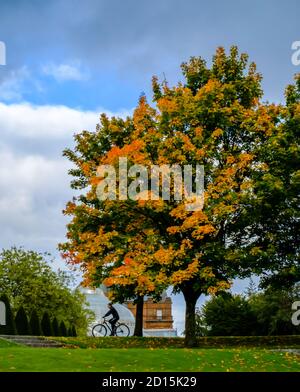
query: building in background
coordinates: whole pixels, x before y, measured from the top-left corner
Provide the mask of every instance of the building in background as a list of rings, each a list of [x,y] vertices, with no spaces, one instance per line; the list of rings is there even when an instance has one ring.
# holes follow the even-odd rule
[[[172,337],[177,336],[177,331],[173,327],[172,307],[172,303],[171,298],[167,296],[166,291],[162,295],[161,301],[157,302],[153,301],[152,297],[146,296],[144,301],[143,316],[143,328],[144,336],[165,336]],[[136,311],[136,305],[133,304],[133,301],[128,301],[125,303],[135,317]]]
[[[172,305],[171,297],[170,299],[164,291],[161,301],[155,303],[151,297],[145,296],[143,318],[143,330],[144,336],[161,336],[170,337],[177,336],[177,331],[173,328]],[[95,314],[95,319],[89,328],[88,334],[91,335],[91,330],[94,325],[103,322],[103,316],[108,310],[107,304],[110,302],[107,296],[107,288],[103,285],[96,289],[86,288],[80,286],[79,289],[85,296],[89,307]],[[133,303],[133,301],[127,301],[126,303],[122,304],[115,303],[114,306],[118,312],[120,317],[120,322],[127,324],[130,330],[130,335],[133,335],[135,323],[135,313],[136,307]]]

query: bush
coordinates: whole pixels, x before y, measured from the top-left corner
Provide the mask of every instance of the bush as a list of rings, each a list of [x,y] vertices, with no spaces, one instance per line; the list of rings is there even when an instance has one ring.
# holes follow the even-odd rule
[[[21,306],[18,310],[15,319],[15,321],[17,332],[20,335],[29,335],[31,334],[30,327],[26,313],[23,307]]]
[[[61,336],[58,322],[56,317],[55,316],[52,322],[53,337],[54,336]]]
[[[36,311],[34,309],[31,313],[30,322],[30,327],[32,335],[37,336],[43,335],[42,334],[40,320]]]
[[[46,311],[43,315],[41,323],[42,332],[44,336],[53,336],[53,332],[51,323],[49,315]]]
[[[233,295],[226,293],[215,297],[214,297],[205,304],[202,309],[203,317],[207,326],[208,335],[213,336],[248,336],[253,334],[256,318],[254,312],[253,312],[249,303],[243,296],[237,295]]]
[[[0,296],[0,301],[4,303],[5,305],[5,317],[6,325],[0,325],[0,334],[7,335],[15,335],[16,333],[16,328],[14,319],[10,305],[9,298],[4,294]]]
[[[67,335],[67,331],[66,326],[64,322],[65,321],[61,321],[60,325],[61,335],[61,336],[66,337]]]

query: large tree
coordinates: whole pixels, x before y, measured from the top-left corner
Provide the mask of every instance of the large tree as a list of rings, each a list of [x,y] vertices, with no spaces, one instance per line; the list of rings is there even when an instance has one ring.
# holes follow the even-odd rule
[[[65,154],[77,167],[70,172],[75,178],[71,186],[85,190],[82,195],[68,204],[65,213],[74,217],[68,227],[68,241],[60,246],[67,260],[83,268],[88,285],[99,282],[99,277],[106,279],[107,284],[133,288],[136,293],[160,293],[165,286],[172,285],[175,291],[182,291],[186,302],[186,345],[191,346],[195,344],[195,306],[200,294],[211,294],[229,288],[233,277],[252,272],[245,262],[248,253],[254,252],[248,235],[255,222],[247,217],[251,212],[249,207],[257,202],[253,197],[254,175],[264,169],[261,148],[273,134],[280,117],[280,108],[274,105],[265,105],[260,102],[262,92],[260,83],[261,79],[253,63],[248,66],[246,53],[239,55],[237,48],[233,46],[228,56],[222,47],[218,49],[209,68],[203,59],[194,57],[181,66],[185,81],[171,88],[165,80],[160,84],[157,78],[153,78],[153,107],[148,103],[145,96],[141,97],[132,117],[123,120],[102,115],[100,124],[94,133],[85,131],[75,136],[76,150],[65,149]],[[96,187],[104,180],[96,174],[99,164],[108,164],[118,168],[119,158],[128,159],[128,165],[142,164],[150,170],[150,165],[192,165],[194,172],[197,164],[203,165],[205,173],[204,207],[193,211],[187,208],[187,200],[178,200],[172,187],[170,200],[165,200],[160,196],[158,200],[144,200],[139,197],[134,200],[120,200],[118,192],[115,200],[98,200]]]

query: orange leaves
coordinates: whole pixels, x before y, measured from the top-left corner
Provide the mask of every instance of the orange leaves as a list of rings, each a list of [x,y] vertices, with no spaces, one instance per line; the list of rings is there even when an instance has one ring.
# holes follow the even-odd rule
[[[157,107],[151,107],[143,95],[133,114],[127,121],[102,115],[100,124],[95,132],[83,132],[76,138],[77,146],[68,155],[78,168],[79,185],[91,184],[81,203],[68,203],[65,213],[75,216],[68,228],[68,241],[64,249],[66,258],[80,265],[91,281],[107,276],[106,284],[111,286],[118,285],[134,289],[140,293],[150,293],[163,288],[171,283],[180,288],[180,283],[198,280],[204,291],[213,293],[226,287],[226,279],[214,273],[223,262],[238,263],[239,250],[234,252],[226,248],[218,236],[229,221],[237,217],[241,202],[245,202],[253,187],[249,178],[252,170],[261,170],[256,158],[256,142],[261,143],[273,129],[276,110],[269,105],[259,105],[259,78],[254,69],[247,71],[235,48],[228,57],[220,47],[213,60],[212,68],[208,69],[203,59],[195,58],[183,66],[185,82],[172,87],[153,78],[154,101]],[[128,194],[120,201],[120,179],[116,177],[116,200],[102,200],[100,206],[96,197],[96,187],[102,178],[95,176],[97,164],[111,164],[117,171],[121,156],[128,158],[128,170],[134,164],[141,164],[147,167],[148,178],[145,183],[150,182],[149,167],[153,165],[190,165],[203,164],[205,175],[204,207],[199,212],[186,209],[189,199],[177,200],[171,190],[170,200],[162,200],[161,193],[157,200],[151,200],[150,186],[141,189],[142,194],[126,201]],[[164,182],[159,179],[159,190]],[[193,192],[196,187],[193,179]],[[174,175],[170,182],[174,184]],[[220,254],[220,261],[215,256]]]
[[[196,156],[195,156],[198,161],[201,161],[202,159],[206,154],[206,153],[205,149],[201,148],[199,149],[197,149],[196,152]]]
[[[177,103],[172,99],[168,97],[164,97],[159,99],[157,105],[161,112],[173,113],[177,111],[178,109]]]
[[[198,127],[195,128],[194,133],[197,138],[202,138],[203,134],[203,128],[198,126]]]
[[[171,277],[171,283],[174,285],[179,285],[186,281],[190,280],[194,276],[198,273],[199,267],[199,263],[197,259],[188,264],[188,265],[186,269],[182,269],[173,273]]]
[[[82,170],[85,176],[89,177],[91,172],[91,165],[87,162],[83,162],[81,165]]]
[[[226,159],[226,164],[232,164],[236,161],[235,160],[234,156],[230,155],[228,155]]]
[[[162,265],[166,265],[170,264],[173,260],[174,258],[174,254],[173,249],[169,247],[168,249],[162,248],[162,246],[159,250],[154,253],[153,257],[157,262],[158,264]]]
[[[213,225],[209,224],[201,226],[200,226],[193,230],[192,235],[195,238],[199,240],[204,238],[205,235],[209,235],[215,233],[216,231],[215,227]]]
[[[237,167],[239,170],[243,169],[248,168],[254,157],[254,155],[249,153],[241,153],[238,157],[239,161],[237,163]]]
[[[198,97],[211,92],[215,90],[215,89],[220,87],[221,85],[219,81],[213,79],[209,79],[205,85],[200,89],[198,93]]]
[[[116,147],[112,147],[110,151],[107,154],[102,160],[103,165],[104,164],[110,164],[114,165],[118,164],[119,160],[119,157],[126,157],[131,160],[135,163],[144,163],[145,161],[145,154],[143,153],[144,143],[142,140],[134,140],[133,142],[127,145],[126,145],[122,148]]]

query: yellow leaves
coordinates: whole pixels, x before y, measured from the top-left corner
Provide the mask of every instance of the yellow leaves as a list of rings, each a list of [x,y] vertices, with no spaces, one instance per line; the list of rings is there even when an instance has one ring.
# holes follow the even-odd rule
[[[253,159],[253,154],[247,153],[241,153],[239,156],[239,162],[237,164],[238,168],[244,168],[248,166],[249,166],[249,164]]]
[[[198,126],[194,129],[194,133],[196,137],[197,138],[202,138],[203,134],[203,128],[199,126]]]
[[[152,209],[157,212],[163,211],[166,205],[165,201],[163,199],[155,200],[151,200],[152,191],[147,191],[147,194],[149,195],[143,195],[149,200],[141,200],[144,198],[142,197],[137,200],[139,206],[142,207],[147,207]],[[143,192],[140,193],[143,194]]]
[[[213,131],[211,136],[215,139],[219,137],[223,134],[223,130],[219,128],[218,128]]]
[[[84,162],[81,164],[81,168],[85,176],[89,177],[90,173],[91,166],[90,165],[88,162]]]
[[[210,224],[205,224],[207,225],[199,226],[192,232],[192,235],[194,238],[199,240],[204,238],[205,235],[209,235],[215,233],[216,230],[214,226]]]
[[[261,252],[261,248],[257,246],[255,247],[254,247],[250,250],[250,254],[254,256],[256,256],[260,254]]]
[[[219,281],[213,286],[208,287],[208,289],[207,290],[210,295],[214,295],[221,291],[225,291],[231,288],[232,282],[228,282],[223,280],[220,281]]]
[[[73,202],[68,202],[64,211],[64,214],[70,215],[73,214],[76,208],[76,204]]]
[[[228,155],[226,159],[226,164],[232,164],[236,161],[235,160],[234,156],[230,155]]]
[[[186,209],[184,203],[181,203],[173,209],[171,210],[170,215],[171,216],[175,218],[181,219],[185,219],[189,214],[189,213]]]
[[[202,268],[200,272],[200,277],[205,279],[214,278],[215,276],[215,274],[213,272],[212,267],[207,266],[203,268]]]
[[[175,100],[168,97],[163,97],[158,100],[157,105],[161,112],[167,112],[171,114],[172,113],[176,112],[178,109],[177,102],[176,104]]]
[[[171,248],[166,249],[164,248],[160,248],[159,250],[155,252],[153,256],[154,258],[159,264],[164,265],[170,264],[173,260],[174,256],[173,249]]]
[[[135,140],[131,143],[126,145],[122,148],[116,147],[116,146],[111,148],[111,149],[107,154],[102,160],[103,165],[104,164],[111,164],[115,165],[118,164],[120,156],[121,157],[126,157],[131,160],[136,164],[141,163],[145,163],[145,157],[146,157],[143,151],[144,146],[144,142],[140,139],[139,140]]]
[[[241,185],[240,187],[242,191],[245,191],[251,189],[253,186],[253,181],[249,180],[245,180]]]
[[[193,276],[197,274],[199,267],[199,262],[197,259],[188,264],[188,265],[186,269],[182,269],[173,273],[171,277],[171,283],[174,285],[178,285],[186,281],[190,280]]]
[[[201,148],[196,150],[196,154],[195,155],[196,159],[200,161],[206,154],[206,153],[205,149]]]
[[[176,233],[181,231],[181,230],[180,226],[171,226],[167,228],[167,232],[170,234],[176,234]]]
[[[214,92],[221,87],[221,85],[219,81],[215,79],[209,79],[207,83],[197,92],[196,97],[198,99],[204,97],[208,94],[212,92]]]
[[[194,145],[191,141],[189,137],[190,136],[188,136],[184,134],[180,133],[179,137],[180,137],[183,142],[183,150],[189,152],[194,151],[196,149]]]
[[[182,230],[184,230],[197,227],[200,224],[204,222],[208,222],[208,218],[206,214],[201,210],[199,211],[195,211],[189,216],[185,219],[182,225]]]

